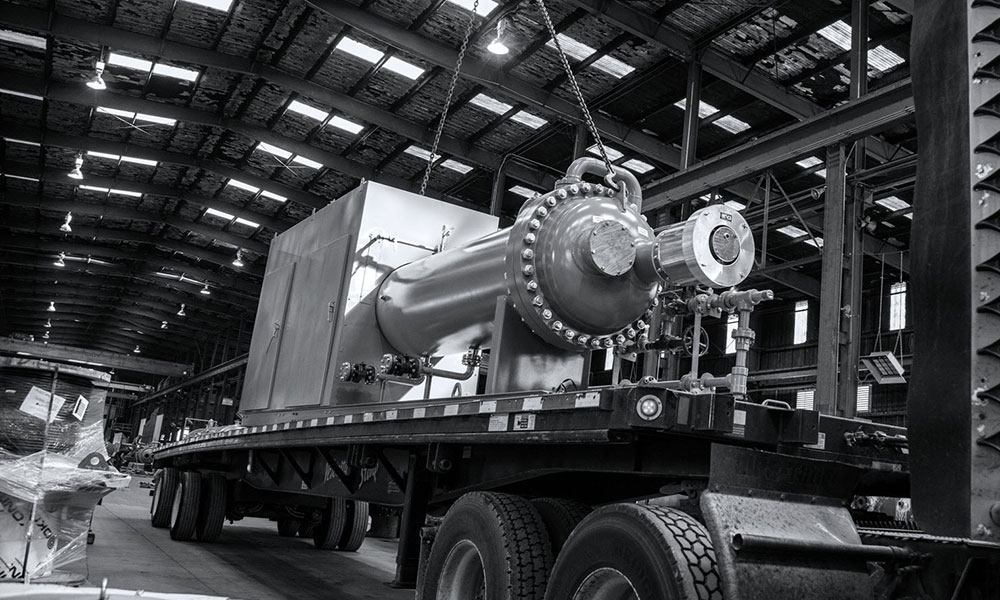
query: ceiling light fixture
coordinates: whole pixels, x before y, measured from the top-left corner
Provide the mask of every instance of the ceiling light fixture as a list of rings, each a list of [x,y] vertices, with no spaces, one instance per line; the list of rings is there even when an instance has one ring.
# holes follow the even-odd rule
[[[176,314],[179,316],[186,316],[185,310],[185,304],[181,303],[179,311]]]
[[[48,318],[44,326],[46,328],[51,328],[51,322]]]
[[[48,331],[45,331],[42,337],[42,339],[49,339],[50,336]]]
[[[61,252],[58,257],[56,261],[53,264],[58,267],[65,267],[66,265],[64,261],[65,257],[65,253]]]
[[[50,300],[50,304],[48,308],[47,309],[48,312],[55,312],[56,310],[54,302],[51,302]]]
[[[105,90],[107,86],[105,81],[103,79],[103,75],[105,64],[103,61],[97,61],[95,67],[95,74],[93,78],[86,83],[87,87],[96,90]]]
[[[161,325],[160,328],[164,330],[168,329],[168,322],[164,320],[165,321],[161,321]]]
[[[232,265],[238,268],[242,268],[244,266],[244,262],[242,260],[242,249],[238,247],[234,260],[232,261]]]
[[[134,348],[133,353],[139,354],[141,351],[139,345],[136,345],[135,350]]]
[[[73,218],[71,212],[67,212],[67,213],[64,219],[64,223],[60,226],[59,230],[62,232],[67,233],[73,232],[71,227],[70,224]]]
[[[79,180],[83,179],[82,168],[84,162],[83,153],[78,153],[75,159],[75,165],[73,169],[68,173],[68,177]]]
[[[205,283],[203,288],[200,291],[201,294],[205,295],[209,295],[212,293],[211,292],[207,283]]]
[[[502,40],[505,28],[505,19],[499,19],[496,25],[496,32],[494,40],[486,47],[488,51],[496,55],[505,55],[509,53],[509,48],[504,44]]]

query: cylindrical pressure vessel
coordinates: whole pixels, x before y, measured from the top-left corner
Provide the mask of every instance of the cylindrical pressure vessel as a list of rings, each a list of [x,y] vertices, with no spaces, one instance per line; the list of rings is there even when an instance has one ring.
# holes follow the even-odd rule
[[[507,297],[529,329],[554,346],[577,351],[632,344],[645,330],[650,308],[661,285],[699,282],[708,285],[731,286],[745,278],[753,259],[753,240],[740,214],[726,209],[726,230],[714,222],[718,215],[698,212],[689,220],[657,235],[640,215],[641,193],[634,175],[621,169],[609,183],[619,189],[582,181],[583,172],[604,173],[602,164],[592,158],[576,160],[553,191],[526,201],[513,226],[465,245],[405,265],[387,276],[379,291],[376,309],[380,331],[398,352],[412,356],[451,354],[489,345],[497,297]]]

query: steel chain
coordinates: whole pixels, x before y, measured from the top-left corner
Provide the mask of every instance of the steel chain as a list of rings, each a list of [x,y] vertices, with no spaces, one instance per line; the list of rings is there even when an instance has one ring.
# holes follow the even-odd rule
[[[447,118],[449,109],[460,71],[468,45],[477,14],[479,0],[475,0],[472,7],[464,36],[458,55],[455,68],[452,76],[444,103],[444,107],[438,122],[428,160],[419,191],[419,195],[424,195],[434,163],[437,157],[437,151]]]
[[[560,43],[549,13],[543,0],[536,0],[539,7],[547,28],[555,46],[561,62],[584,117],[586,124],[595,140],[596,145],[608,171],[608,175],[605,179],[608,184],[617,190],[617,184],[613,184],[613,178],[616,172],[611,162],[597,128],[593,120],[581,90]]]

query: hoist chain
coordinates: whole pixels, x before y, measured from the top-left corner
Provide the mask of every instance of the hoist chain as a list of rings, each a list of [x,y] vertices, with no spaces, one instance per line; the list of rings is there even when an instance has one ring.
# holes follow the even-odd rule
[[[464,36],[458,55],[455,67],[447,92],[442,112],[438,122],[428,160],[419,191],[419,195],[424,195],[434,163],[437,158],[437,152],[458,78],[471,35],[477,12],[479,0],[475,0],[472,7]]]
[[[536,0],[545,23],[556,49],[568,79],[584,117],[587,126],[594,139],[600,155],[608,171],[607,183],[611,184],[615,171],[599,133],[591,115],[583,95],[565,53],[562,48],[550,16],[543,0]]]

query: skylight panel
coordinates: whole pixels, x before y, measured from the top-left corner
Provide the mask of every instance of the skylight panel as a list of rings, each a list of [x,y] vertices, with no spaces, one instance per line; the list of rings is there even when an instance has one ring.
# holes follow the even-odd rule
[[[143,194],[139,192],[125,190],[115,189],[108,190],[112,193],[133,197],[141,197]]]
[[[100,106],[97,107],[97,112],[102,113],[108,114],[124,118],[130,119],[135,118],[136,114],[132,112],[111,108]]]
[[[562,33],[558,33],[557,38],[562,49],[567,55],[579,61],[583,61],[593,55],[597,50]],[[633,67],[616,58],[606,55],[596,60],[591,66],[618,78],[624,77],[634,71]],[[550,39],[545,45],[556,50],[554,41]]]
[[[24,98],[38,101],[42,101],[44,97],[37,95],[31,94],[0,88],[0,94],[10,95]]]
[[[329,113],[296,100],[294,100],[288,105],[288,110],[311,118],[321,122],[326,120],[329,116]]]
[[[154,160],[145,159],[127,156],[121,156],[120,159],[121,161],[149,166],[157,166],[158,162]]]
[[[2,28],[0,28],[0,41],[3,41],[44,50],[47,48],[47,40],[43,37],[24,33]]]
[[[845,50],[850,50],[851,46],[852,30],[850,25],[842,21],[838,21],[819,30],[817,34],[825,38]]]
[[[808,238],[802,241],[809,245],[813,246],[817,248],[823,248],[824,241],[822,237],[815,237],[815,242],[813,238]]]
[[[31,146],[40,147],[41,144],[36,142],[24,140],[13,138],[5,137],[4,140],[10,143],[14,143],[18,144]]]
[[[102,187],[87,185],[79,185],[78,188],[85,190],[106,193],[110,192],[110,189]]]
[[[745,209],[746,205],[740,202],[733,200],[729,200],[724,203],[724,205],[732,209],[737,211],[741,211]]]
[[[804,169],[809,169],[824,163],[824,161],[818,158],[810,156],[796,162],[796,164]],[[814,171],[813,174],[826,179],[826,168]]]
[[[880,45],[868,51],[868,65],[878,71],[887,71],[905,62],[904,58],[882,45]]]
[[[257,223],[240,217],[236,217],[235,221],[240,224],[255,228],[259,228],[261,226]]]
[[[227,182],[227,186],[231,186],[248,191],[252,193],[256,193],[261,190],[254,186],[235,179],[229,179]]]
[[[228,12],[230,9],[232,4],[232,0],[181,0],[194,4],[210,8],[224,12]]]
[[[94,151],[87,151],[87,156],[91,156],[101,158],[105,158],[113,160],[119,160],[122,158],[118,155],[112,154]]]
[[[411,145],[407,147],[404,151],[406,153],[415,156],[424,160],[429,160],[431,155],[430,151],[416,146]]]
[[[291,159],[293,163],[297,163],[313,169],[318,169],[322,167],[322,163],[312,160],[302,156],[295,156]]]
[[[903,216],[908,219],[912,220],[913,219],[913,215],[912,212],[911,212],[904,215]]]
[[[108,54],[107,64],[121,66],[138,70],[148,72],[152,69],[153,63],[147,60],[112,52]]]
[[[4,176],[10,178],[14,179],[30,181],[38,182],[41,181],[37,178],[22,176],[10,174],[4,174]]]
[[[777,229],[776,231],[785,235],[792,238],[797,238],[803,236],[807,234],[807,232],[793,225],[789,225]]]
[[[255,149],[270,153],[271,154],[283,159],[290,159],[293,153],[290,152],[265,142],[259,142]]]
[[[452,159],[448,159],[443,161],[440,166],[458,172],[462,174],[466,174],[473,170],[473,167],[457,161]]]
[[[611,161],[614,162],[624,157],[624,154],[620,151],[612,147],[605,144],[604,147],[607,154]],[[599,150],[596,144],[595,144],[587,148],[587,152],[588,152],[596,156],[600,156]]]
[[[891,196],[877,200],[875,203],[888,209],[894,211],[902,210],[910,207],[911,205],[895,196]]]
[[[717,108],[703,101],[699,101],[699,118],[706,118],[719,111]],[[674,105],[682,110],[686,110],[686,98],[673,103]]]
[[[337,44],[336,49],[341,50],[368,62],[375,63],[379,61],[385,54],[381,51],[361,43],[348,37],[345,37]]]
[[[479,0],[478,6],[476,8],[476,14],[483,17],[488,16],[499,4],[493,0]],[[467,10],[471,11],[475,4],[475,0],[446,0],[449,2]]]
[[[222,218],[231,221],[236,217],[233,215],[210,207],[206,209],[206,214]]]
[[[538,194],[538,192],[536,192],[523,186],[515,185],[509,189],[510,192],[528,199],[532,198]]]
[[[159,64],[154,65],[152,70],[153,74],[165,76],[191,82],[196,81],[200,74],[198,71],[157,63]]]
[[[532,128],[533,129],[537,129],[547,124],[547,120],[525,111],[520,111],[511,117],[512,120]]]
[[[283,203],[287,201],[287,197],[276,194],[272,192],[266,190],[262,190],[260,195]]]
[[[136,120],[138,120],[171,126],[175,124],[176,120],[169,118],[162,117],[141,113],[136,113],[135,116]]]
[[[338,128],[353,134],[357,134],[364,129],[364,126],[345,119],[338,116],[334,116],[329,120],[328,125]]]
[[[384,68],[394,72],[410,79],[417,79],[424,73],[424,69],[413,64],[395,57],[390,57],[384,64]]]
[[[730,133],[736,134],[750,129],[750,125],[743,121],[730,115],[726,115],[714,121],[712,124]]]
[[[504,114],[512,109],[513,106],[481,93],[473,97],[470,101],[470,103],[500,115]]]
[[[638,174],[644,174],[654,169],[654,166],[643,161],[633,158],[622,163],[623,166]]]

